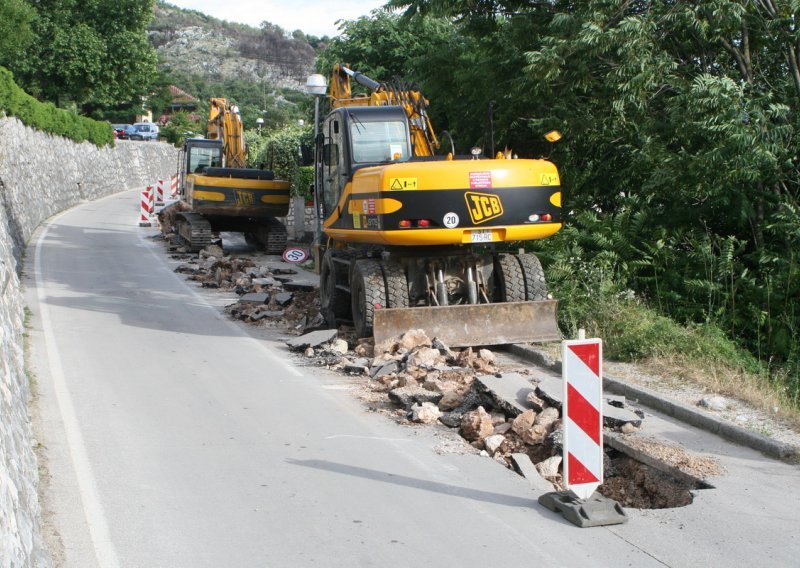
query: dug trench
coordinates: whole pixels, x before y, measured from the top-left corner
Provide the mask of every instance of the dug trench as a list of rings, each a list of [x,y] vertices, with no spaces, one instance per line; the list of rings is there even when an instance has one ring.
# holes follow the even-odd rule
[[[368,338],[357,338],[350,326],[328,329],[320,313],[317,287],[294,278],[303,271],[269,266],[266,256],[248,253],[227,256],[218,242],[193,255],[180,245],[179,238],[169,231],[153,238],[163,241],[171,259],[182,262],[174,269],[201,287],[236,293],[240,299],[224,308],[229,317],[251,326],[271,329],[293,337],[286,342],[298,365],[323,368],[346,375],[369,411],[384,414],[397,422],[412,427],[437,427],[459,432],[464,442],[459,451],[479,454],[523,475],[536,491],[562,490],[562,431],[560,378],[545,370],[513,359],[509,354],[483,349],[451,349],[436,338],[429,338],[420,330],[413,330],[377,346]],[[597,491],[626,507],[642,509],[682,507],[691,504],[697,491],[714,487],[706,480],[725,473],[716,460],[646,436],[645,414],[622,397],[608,395],[604,405],[604,482]]]

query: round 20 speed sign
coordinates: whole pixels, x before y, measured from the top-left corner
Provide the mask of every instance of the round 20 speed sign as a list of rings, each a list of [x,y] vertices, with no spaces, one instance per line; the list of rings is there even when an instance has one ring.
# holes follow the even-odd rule
[[[299,263],[305,261],[308,257],[308,253],[304,249],[298,248],[288,248],[283,253],[282,257],[285,262],[294,263]]]

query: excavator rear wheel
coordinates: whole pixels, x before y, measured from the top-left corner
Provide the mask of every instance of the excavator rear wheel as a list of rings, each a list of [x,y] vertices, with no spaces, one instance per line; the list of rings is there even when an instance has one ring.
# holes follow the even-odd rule
[[[392,308],[405,308],[409,307],[409,297],[408,284],[405,270],[400,263],[393,261],[385,261],[383,264],[383,269],[386,285],[387,307]]]
[[[522,267],[515,255],[507,254],[498,254],[495,258],[495,281],[498,293],[495,301],[504,302],[516,302],[527,300],[525,281]]]
[[[329,326],[334,327],[337,325],[337,321],[346,318],[349,312],[350,306],[350,296],[344,291],[337,288],[337,278],[336,263],[333,258],[334,252],[331,248],[325,251],[320,270],[320,310],[322,314]],[[346,264],[340,270],[346,269]]]
[[[358,337],[368,337],[372,335],[375,309],[381,309],[387,306],[385,283],[380,262],[369,259],[360,259],[355,261],[353,265],[350,285],[351,291],[351,306],[355,330]]]
[[[532,254],[518,254],[517,258],[522,268],[525,282],[526,294],[526,299],[529,301],[548,300],[548,296],[547,287],[544,272],[538,257]]]

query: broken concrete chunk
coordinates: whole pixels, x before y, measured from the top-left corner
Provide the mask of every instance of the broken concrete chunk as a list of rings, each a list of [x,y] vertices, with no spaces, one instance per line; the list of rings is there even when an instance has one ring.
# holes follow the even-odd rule
[[[512,426],[512,422],[503,422],[505,423],[495,425],[494,430],[494,434],[504,434],[511,430]]]
[[[220,246],[211,244],[207,246],[202,250],[199,253],[200,258],[213,257],[220,258],[224,256],[224,251]]]
[[[439,403],[439,408],[446,412],[451,411],[459,407],[463,399],[463,395],[456,390],[450,390],[445,392],[442,399]]]
[[[359,375],[363,375],[367,374],[369,370],[367,366],[353,363],[345,364],[343,369],[345,373],[350,374]]]
[[[552,377],[544,377],[538,384],[536,390],[537,394],[546,400],[551,405],[560,409],[562,405],[563,393],[564,387],[563,382],[560,378]]]
[[[398,372],[399,366],[397,361],[392,360],[385,363],[373,366],[372,366],[370,375],[374,378],[377,378],[382,376],[389,375],[393,374]]]
[[[408,366],[414,366],[424,368],[430,368],[434,366],[439,362],[444,362],[439,350],[428,347],[422,347],[411,352],[408,358],[407,363]]]
[[[299,337],[288,340],[286,343],[291,349],[297,351],[304,350],[308,347],[312,347],[315,348],[331,342],[337,337],[337,329],[332,329],[330,330],[320,330],[309,333]]]
[[[407,386],[405,387],[396,388],[388,392],[389,399],[407,409],[408,409],[415,403],[420,403],[429,402],[437,405],[443,395],[440,393],[429,391],[418,386]]]
[[[639,429],[632,424],[630,423],[624,423],[620,430],[623,434],[631,434],[637,432]]]
[[[526,402],[530,405],[531,408],[537,412],[542,411],[545,407],[545,401],[537,395],[535,391],[533,390],[529,392],[526,398]]]
[[[623,426],[625,423],[629,423],[638,428],[642,423],[642,418],[634,412],[627,409],[614,407],[606,403],[603,406],[603,422],[604,426],[614,428]]]
[[[269,295],[265,293],[249,293],[245,294],[239,298],[239,303],[262,304],[266,304],[269,300]]]
[[[493,364],[496,362],[496,358],[495,354],[491,351],[487,349],[480,349],[478,353],[478,357],[491,364]]]
[[[316,287],[312,284],[303,283],[295,282],[285,282],[283,285],[284,289],[290,291],[307,292],[312,292]]]
[[[562,456],[558,455],[555,455],[536,464],[536,469],[543,478],[550,480],[557,478],[559,474],[559,467],[562,461]]]
[[[552,424],[558,420],[560,416],[559,412],[556,408],[552,407],[546,408],[536,416],[534,423],[536,425],[541,425],[549,428]]]
[[[535,388],[526,377],[517,373],[505,373],[500,376],[489,374],[478,376],[476,380],[476,387],[482,392],[488,394],[498,408],[510,416],[515,416],[528,409],[527,396]]]
[[[610,405],[619,408],[625,408],[626,404],[626,397],[619,395],[614,395],[603,393],[603,397],[605,401]]]
[[[499,451],[503,451],[502,450],[506,444],[506,439],[503,435],[497,434],[493,434],[484,438],[484,446],[487,451],[492,455]]]
[[[410,408],[409,418],[412,422],[423,423],[431,423],[436,421],[440,417],[441,413],[436,405],[430,402],[425,402],[421,404],[415,404]]]
[[[347,353],[349,349],[347,341],[337,338],[332,341],[330,346],[329,346],[328,350],[332,352],[341,354],[343,355]]]
[[[529,482],[532,489],[539,491],[553,491],[553,485],[542,476],[527,454],[521,453],[512,453],[510,457],[515,470]]]
[[[293,294],[290,292],[282,292],[275,295],[273,299],[275,303],[280,306],[286,306],[291,302],[293,298]]]
[[[608,427],[619,427],[628,422],[637,427],[641,426],[642,417],[635,412],[627,408],[620,408],[611,404],[604,400],[602,407],[604,425]],[[553,406],[560,409],[562,405],[563,393],[563,382],[560,378],[552,377],[546,377],[541,380],[537,387],[537,393]],[[616,398],[612,400],[616,405],[621,402],[620,398]]]
[[[374,357],[374,348],[372,344],[368,342],[361,342],[355,347],[354,351],[358,356],[367,357]]]
[[[423,346],[426,347],[432,347],[432,342],[422,329],[414,329],[406,332],[399,338],[398,345],[399,348],[404,348],[410,351],[415,348]]]
[[[512,428],[514,432],[521,436],[523,432],[531,428],[534,424],[536,417],[536,412],[531,409],[528,409],[513,420],[512,424]]]
[[[273,278],[263,277],[252,278],[252,284],[262,286],[270,286],[275,284],[277,282]]]
[[[475,410],[464,413],[460,422],[460,430],[463,437],[469,441],[477,441],[482,440],[493,434],[494,428],[491,417],[481,405]]]

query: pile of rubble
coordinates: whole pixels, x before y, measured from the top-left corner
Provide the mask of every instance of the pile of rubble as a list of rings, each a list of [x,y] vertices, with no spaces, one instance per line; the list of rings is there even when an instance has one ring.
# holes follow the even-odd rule
[[[290,277],[298,271],[282,268],[272,268],[257,264],[253,259],[225,256],[221,246],[211,244],[197,254],[190,254],[179,244],[177,235],[169,234],[164,237],[168,241],[170,251],[175,253],[172,258],[187,261],[175,268],[175,272],[187,275],[187,279],[197,282],[202,287],[234,292],[240,296],[239,301],[227,307],[226,312],[233,318],[261,326],[281,327],[299,333],[303,333],[324,327],[325,322],[319,311],[319,297],[313,285],[296,282]]]
[[[561,487],[562,435],[561,396],[549,379],[538,382],[519,373],[500,372],[495,354],[487,349],[452,350],[440,340],[428,338],[422,330],[411,330],[399,337],[378,345],[364,339],[354,341],[352,347],[333,330],[320,330],[288,341],[287,345],[316,364],[354,375],[369,377],[367,387],[371,392],[383,393],[404,420],[416,423],[439,423],[458,430],[463,438],[476,450],[521,473],[543,488]],[[619,397],[612,397],[616,411],[606,416],[606,427],[629,432],[641,426],[642,417],[625,408]],[[506,396],[498,385],[513,385],[514,396]],[[523,403],[516,399],[519,392],[526,392]]]

